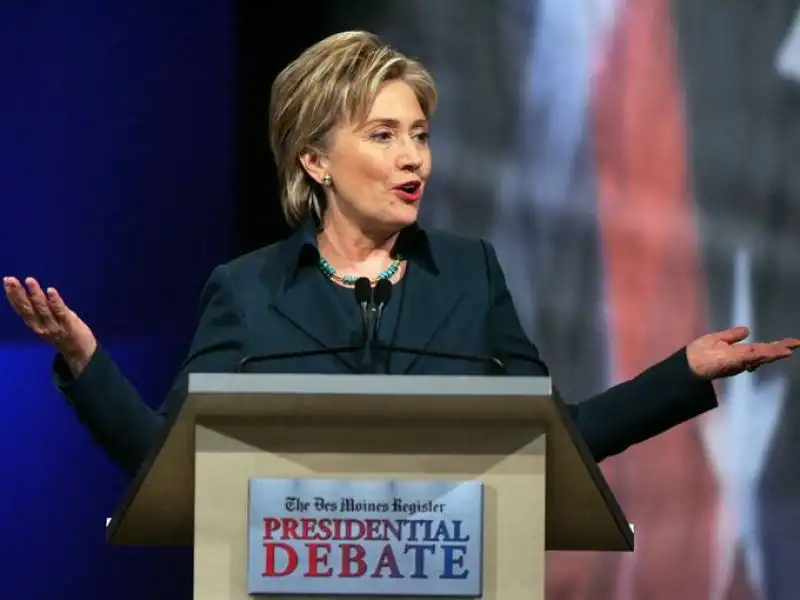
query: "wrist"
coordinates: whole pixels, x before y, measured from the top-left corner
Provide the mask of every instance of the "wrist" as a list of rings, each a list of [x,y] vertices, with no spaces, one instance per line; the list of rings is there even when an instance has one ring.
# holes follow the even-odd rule
[[[96,342],[92,342],[90,346],[86,348],[79,348],[61,352],[65,362],[74,378],[79,377],[81,373],[85,370],[96,350],[97,346]]]
[[[695,380],[707,381],[711,379],[707,374],[698,369],[692,348],[689,345],[684,348],[684,354],[687,365],[691,375]]]

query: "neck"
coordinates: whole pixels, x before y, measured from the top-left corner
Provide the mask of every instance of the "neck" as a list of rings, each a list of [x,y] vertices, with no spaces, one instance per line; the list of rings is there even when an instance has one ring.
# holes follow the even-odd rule
[[[398,233],[387,234],[374,231],[366,231],[349,221],[326,215],[323,221],[323,227],[318,239],[320,251],[331,263],[340,268],[360,270],[360,267],[384,264],[391,258],[391,252],[397,239]]]

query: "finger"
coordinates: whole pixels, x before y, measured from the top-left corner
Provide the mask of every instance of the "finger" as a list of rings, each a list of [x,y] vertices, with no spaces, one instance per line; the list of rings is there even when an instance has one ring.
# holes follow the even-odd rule
[[[31,327],[38,322],[38,317],[30,301],[27,291],[17,278],[9,277],[4,279],[4,284],[9,301],[16,313]]]
[[[55,319],[51,311],[46,297],[38,282],[33,278],[28,278],[24,281],[29,291],[31,303],[41,322],[48,328],[55,326]]]
[[[16,278],[8,276],[4,276],[3,279],[3,289],[7,299],[14,307],[13,301],[13,297],[14,291],[19,284],[18,280]]]
[[[778,343],[773,343],[768,345],[772,348],[773,356],[780,358],[788,357],[793,355],[793,348],[785,342]],[[765,349],[765,354],[768,353]]]
[[[780,359],[788,357],[792,355],[792,350],[779,344],[767,343],[754,343],[734,347],[737,352],[737,357],[745,367],[764,361],[773,362]]]
[[[718,333],[717,338],[729,344],[732,344],[743,340],[749,336],[751,331],[746,327],[741,326],[739,327],[734,327]]]
[[[770,361],[788,357],[793,355],[793,350],[797,349],[800,345],[800,341],[795,338],[787,338],[787,339],[771,342],[766,345],[773,350],[771,351],[762,344],[749,344],[740,348],[747,349],[748,355],[769,355]]]
[[[3,276],[3,284],[6,291],[8,291],[11,287],[21,285],[18,279],[12,276]]]
[[[65,322],[70,312],[62,298],[56,289],[51,287],[47,289],[47,300],[53,315],[58,322],[63,323]]]
[[[800,339],[794,338],[787,338],[779,341],[773,342],[773,344],[780,345],[791,350],[795,349],[800,348]]]
[[[774,357],[764,358],[752,362],[746,365],[746,370],[752,372],[763,366],[784,358],[785,357],[779,356],[772,356]]]
[[[762,366],[776,362],[787,357],[783,356],[772,356],[774,357],[764,358],[753,362],[746,365],[746,371],[753,372]]]

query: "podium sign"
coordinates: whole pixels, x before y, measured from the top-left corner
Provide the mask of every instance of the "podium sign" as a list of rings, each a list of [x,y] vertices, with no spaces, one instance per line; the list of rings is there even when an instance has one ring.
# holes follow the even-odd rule
[[[316,478],[251,478],[249,484],[248,521],[248,594],[264,594],[346,596],[370,595],[478,598],[482,596],[483,540],[483,484],[479,481],[441,481],[320,479]]]

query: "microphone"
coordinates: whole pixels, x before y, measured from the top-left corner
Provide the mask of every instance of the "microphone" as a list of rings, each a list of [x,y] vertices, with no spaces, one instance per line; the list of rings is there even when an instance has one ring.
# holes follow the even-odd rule
[[[370,333],[369,328],[371,303],[373,295],[372,289],[369,281],[366,277],[362,277],[356,280],[354,287],[355,298],[360,307],[361,314],[362,336],[362,342],[366,344],[369,339]]]
[[[507,370],[503,362],[497,357],[425,350],[383,343],[379,341],[379,328],[384,309],[392,295],[393,285],[389,280],[383,279],[376,284],[373,295],[376,308],[373,337],[377,348],[387,352],[398,352],[417,356],[441,358],[468,362],[479,363],[493,367],[503,374],[507,374]]]
[[[372,287],[369,281],[366,277],[361,277],[356,280],[354,287],[355,298],[359,305],[361,310],[362,342],[364,348],[363,361],[365,365],[371,364],[373,335],[374,329],[370,326],[373,315],[373,292]]]
[[[242,372],[246,366],[252,363],[294,358],[302,358],[323,355],[333,355],[367,350],[371,344],[371,336],[372,328],[370,327],[372,290],[368,278],[359,278],[355,284],[354,291],[361,310],[362,330],[362,336],[359,344],[333,347],[317,348],[310,350],[245,356],[237,364],[235,372]],[[367,355],[367,360],[372,355]]]
[[[377,283],[373,291],[373,299],[375,307],[375,317],[373,325],[373,339],[378,340],[378,334],[380,325],[385,307],[391,298],[393,287],[392,283],[386,279],[380,279]]]

